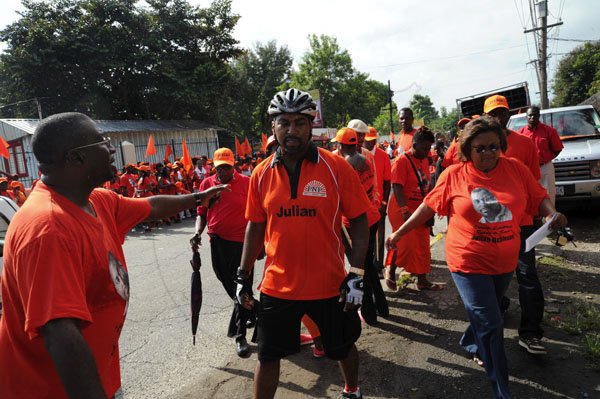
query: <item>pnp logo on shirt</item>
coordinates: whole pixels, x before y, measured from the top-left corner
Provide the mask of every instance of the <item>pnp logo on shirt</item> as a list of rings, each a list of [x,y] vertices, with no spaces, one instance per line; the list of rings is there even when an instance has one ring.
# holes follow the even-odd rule
[[[313,180],[306,184],[306,185],[303,190],[303,196],[323,197],[327,197],[326,188],[324,184],[319,181],[315,180]]]

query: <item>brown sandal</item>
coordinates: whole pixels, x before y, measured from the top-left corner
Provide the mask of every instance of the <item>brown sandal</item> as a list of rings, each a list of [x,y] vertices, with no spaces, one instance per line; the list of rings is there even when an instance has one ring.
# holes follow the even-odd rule
[[[444,288],[443,285],[435,283],[431,283],[428,285],[421,285],[417,284],[417,289],[420,291],[428,290],[433,291],[439,291],[443,289]]]
[[[384,275],[385,283],[388,289],[392,291],[397,291],[398,289],[396,280],[390,275],[390,269],[389,267],[384,269]]]

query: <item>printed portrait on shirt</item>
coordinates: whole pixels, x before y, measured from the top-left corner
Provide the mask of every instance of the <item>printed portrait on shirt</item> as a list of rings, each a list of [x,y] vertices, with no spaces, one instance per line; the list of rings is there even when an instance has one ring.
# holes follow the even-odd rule
[[[512,212],[506,206],[499,202],[492,192],[484,188],[474,188],[471,193],[471,198],[474,209],[483,217],[478,221],[481,223],[492,223],[503,222],[512,220]]]
[[[114,285],[117,292],[127,303],[125,310],[125,314],[127,311],[129,296],[129,279],[127,270],[123,266],[119,260],[109,251],[109,269],[110,275]]]

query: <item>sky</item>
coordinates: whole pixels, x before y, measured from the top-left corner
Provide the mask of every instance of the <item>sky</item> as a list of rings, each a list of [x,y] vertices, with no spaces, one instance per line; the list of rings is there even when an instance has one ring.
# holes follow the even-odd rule
[[[277,45],[289,47],[296,66],[309,49],[308,34],[335,36],[342,49],[349,50],[355,69],[369,74],[370,78],[386,83],[390,81],[394,95],[393,99],[400,107],[406,106],[415,93],[430,96],[436,108],[456,106],[456,99],[527,81],[532,102],[539,103],[539,90],[534,66],[526,63],[537,58],[532,33],[524,34],[523,30],[532,27],[528,0],[324,0],[317,2],[278,2],[271,0],[232,0],[232,11],[241,17],[233,34],[243,48],[252,48],[256,44],[276,40]],[[551,80],[560,58],[581,43],[572,40],[600,40],[600,8],[597,0],[548,0],[548,25],[561,19],[564,24],[549,31],[548,52],[550,56],[548,75]],[[1,0],[0,29],[20,18],[16,11],[22,8],[19,0]],[[209,6],[209,1],[191,0],[192,5]]]

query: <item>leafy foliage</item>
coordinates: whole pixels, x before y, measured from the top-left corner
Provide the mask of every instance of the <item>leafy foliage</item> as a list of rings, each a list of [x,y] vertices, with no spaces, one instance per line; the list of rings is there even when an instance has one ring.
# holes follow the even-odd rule
[[[267,114],[267,107],[280,85],[288,79],[291,73],[293,60],[289,49],[285,46],[278,48],[275,41],[271,41],[264,45],[257,42],[253,51],[248,51],[231,64],[234,82],[230,91],[231,103],[229,110],[231,114],[229,119],[233,122],[230,128],[245,135],[254,134],[258,137],[262,133],[270,132],[270,126]]]
[[[340,127],[344,125],[351,119],[360,119],[368,123],[372,122],[377,116],[381,108],[387,101],[387,86],[380,82],[369,79],[368,75],[355,70],[352,64],[352,60],[347,50],[341,49],[336,38],[324,35],[312,35],[308,37],[311,49],[303,57],[298,70],[293,73],[290,82],[284,87],[296,87],[303,90],[319,89],[323,107],[323,118],[327,127]]]
[[[218,123],[222,121],[219,111],[228,103],[220,94],[231,81],[231,73],[227,65],[228,61],[241,54],[232,33],[239,16],[231,14],[230,0],[216,0],[207,8],[192,7],[186,0],[148,0],[146,8],[138,7],[136,0],[53,0],[42,2],[24,0],[22,18],[0,32],[0,39],[8,44],[7,50],[0,57],[0,101],[8,103],[35,97],[41,98],[45,114],[74,110],[84,112],[95,118],[158,119],[194,118]],[[10,116],[31,116],[31,109],[10,109]]]
[[[553,82],[553,91],[554,93],[553,106],[566,106],[575,105],[581,102],[593,94],[600,92],[600,42],[594,43],[586,43],[582,46],[576,48],[567,55],[561,59],[555,76]]]
[[[425,95],[415,94],[409,103],[409,107],[413,110],[413,112],[415,119],[423,119],[428,126],[431,122],[440,117],[432,102],[429,96]]]

